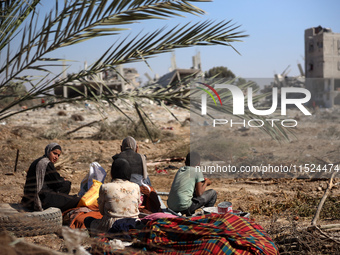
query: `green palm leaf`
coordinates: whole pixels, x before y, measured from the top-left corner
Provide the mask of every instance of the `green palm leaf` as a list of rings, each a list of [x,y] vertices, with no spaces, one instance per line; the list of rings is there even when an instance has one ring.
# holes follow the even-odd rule
[[[105,99],[118,110],[122,111],[115,103],[116,98],[127,102],[131,101],[146,128],[146,123],[143,118],[148,119],[137,101],[144,98],[156,101],[162,105],[166,101],[187,109],[189,108],[190,96],[189,82],[184,81],[178,86],[171,86],[156,90],[151,87],[138,90],[128,93],[124,92],[110,91],[106,86],[106,92],[102,95],[98,95],[93,92],[99,84],[91,85],[84,82],[85,78],[122,64],[144,61],[159,54],[186,47],[219,45],[231,47],[236,51],[232,44],[247,36],[234,24],[229,21],[205,21],[174,26],[169,28],[163,27],[151,32],[141,32],[135,35],[126,35],[132,24],[150,20],[170,19],[187,15],[204,15],[204,11],[192,4],[196,2],[208,2],[197,0],[188,1],[182,0],[93,0],[54,1],[54,7],[47,11],[41,8],[47,0],[27,0],[23,1],[11,1],[0,20],[0,53],[2,62],[0,64],[0,91],[13,82],[24,82],[29,89],[26,95],[14,101],[0,110],[0,120],[24,111],[10,112],[11,108],[21,102],[44,95],[49,95],[51,90],[59,86],[71,86],[69,82],[82,81],[91,91],[88,95],[80,93],[81,97],[77,99],[67,98],[60,98],[57,103],[70,102],[77,100],[90,100],[99,101]],[[85,42],[91,39],[109,37],[114,43],[86,70],[82,70],[78,73],[64,78],[61,72],[54,75],[53,68],[60,66],[60,61],[68,61],[55,54],[56,50]],[[272,129],[266,129],[265,132],[272,133]],[[33,70],[35,75],[26,75]],[[281,133],[285,135],[283,129]]]

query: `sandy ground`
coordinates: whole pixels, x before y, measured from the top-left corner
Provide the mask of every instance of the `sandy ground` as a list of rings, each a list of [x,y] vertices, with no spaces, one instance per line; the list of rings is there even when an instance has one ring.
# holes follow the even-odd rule
[[[10,118],[0,124],[0,152],[0,203],[14,203],[19,202],[23,193],[26,171],[32,161],[43,154],[45,146],[53,140],[46,138],[47,134],[55,132],[68,132],[88,123],[106,118],[108,124],[123,116],[109,107],[101,115],[97,110],[86,108],[82,105],[63,105],[53,108],[27,112]],[[218,192],[218,202],[225,201],[231,201],[234,209],[238,209],[250,213],[252,219],[263,226],[269,233],[276,234],[272,230],[273,222],[288,226],[293,221],[301,226],[309,225],[319,201],[327,187],[328,179],[273,179],[269,178],[245,179],[231,179],[212,177],[212,188]],[[323,166],[329,163],[339,163],[340,140],[339,117],[339,109],[330,110],[318,110],[311,116],[302,116],[296,111],[289,111],[290,115],[298,120],[299,124],[295,131],[296,137],[289,142],[278,143],[274,141],[267,135],[257,130],[250,130],[243,132],[236,129],[226,129],[224,135],[229,137],[236,144],[242,144],[237,152],[233,153],[233,163],[246,162],[250,164],[257,164],[261,162],[277,164],[315,164]],[[188,121],[190,114],[186,111],[177,108],[171,107],[179,122],[162,108],[156,105],[145,104],[143,109],[149,114],[160,130],[168,134],[153,143],[147,138],[138,140],[140,152],[147,155],[148,171],[153,185],[158,192],[169,192],[173,178],[178,168],[184,165],[183,159],[190,148],[190,125]],[[90,162],[98,161],[108,173],[110,169],[113,155],[119,152],[121,140],[93,139],[92,136],[99,131],[98,123],[69,134],[66,138],[52,139],[62,145],[63,153],[57,165],[61,175],[72,182],[72,194],[79,192],[80,182],[89,170]],[[340,189],[336,186],[331,191],[325,213],[321,215],[320,224],[337,223],[339,219],[338,208]],[[61,252],[65,247],[62,239],[55,234],[25,238],[30,242],[49,247]],[[74,114],[82,115],[82,120],[71,120]],[[135,117],[131,109],[126,108],[125,111]],[[17,152],[19,156],[15,172],[15,165]],[[165,203],[167,196],[162,196]]]

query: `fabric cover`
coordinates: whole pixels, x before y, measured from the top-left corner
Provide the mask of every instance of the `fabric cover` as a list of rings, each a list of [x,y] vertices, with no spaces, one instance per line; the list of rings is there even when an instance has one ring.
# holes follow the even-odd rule
[[[279,254],[278,250],[274,243],[261,226],[242,217],[227,213],[225,214],[210,214],[189,219],[180,217],[172,218],[162,218],[154,221],[150,221],[142,231],[135,231],[135,235],[141,241],[140,243],[145,245],[148,251],[154,251],[169,254],[212,254],[216,255],[223,254],[265,254],[270,255]]]

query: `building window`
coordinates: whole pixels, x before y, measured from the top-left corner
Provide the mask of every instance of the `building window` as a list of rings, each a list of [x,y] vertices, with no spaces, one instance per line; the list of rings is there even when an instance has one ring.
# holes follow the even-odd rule
[[[314,50],[314,43],[312,39],[310,42],[309,40],[309,52],[313,52]]]

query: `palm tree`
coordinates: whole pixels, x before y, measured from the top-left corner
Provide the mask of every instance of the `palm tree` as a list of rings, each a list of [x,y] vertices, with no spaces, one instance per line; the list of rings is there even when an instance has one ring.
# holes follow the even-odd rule
[[[0,110],[0,121],[21,112],[44,106],[38,105],[15,111],[11,111],[13,107],[28,100],[43,96],[51,95],[50,91],[59,86],[69,86],[74,89],[70,83],[99,73],[108,68],[115,69],[118,65],[142,61],[146,61],[151,57],[180,48],[199,46],[221,45],[231,47],[236,50],[231,44],[246,36],[242,31],[238,31],[239,27],[228,21],[215,22],[207,20],[191,24],[190,22],[169,28],[163,27],[149,33],[140,32],[137,36],[132,37],[123,33],[133,24],[149,20],[168,19],[185,15],[204,15],[205,11],[192,4],[203,0],[73,0],[65,1],[55,0],[53,7],[47,11],[45,6],[45,17],[41,18],[42,7],[52,0],[8,0],[0,2],[1,14],[0,25],[1,29],[0,40],[0,94],[13,83],[23,83],[26,87],[30,88],[27,93],[17,98]],[[128,100],[132,103],[143,122],[144,113],[137,100],[147,98],[163,103],[164,100],[182,107],[189,107],[189,91],[187,84],[179,88],[170,87],[155,91],[150,87],[129,93],[125,92],[116,92],[108,89],[109,93],[99,96],[93,93],[89,95],[83,94],[79,99],[59,97],[57,103],[71,102],[77,100],[106,100],[120,111],[122,110],[115,104],[115,99]],[[89,67],[78,72],[64,77],[61,72],[56,74],[51,70],[56,67],[61,67],[64,59],[55,54],[56,51],[74,45],[79,45],[90,39],[104,37],[114,38],[114,43],[93,63]],[[94,85],[84,84],[90,87]]]

